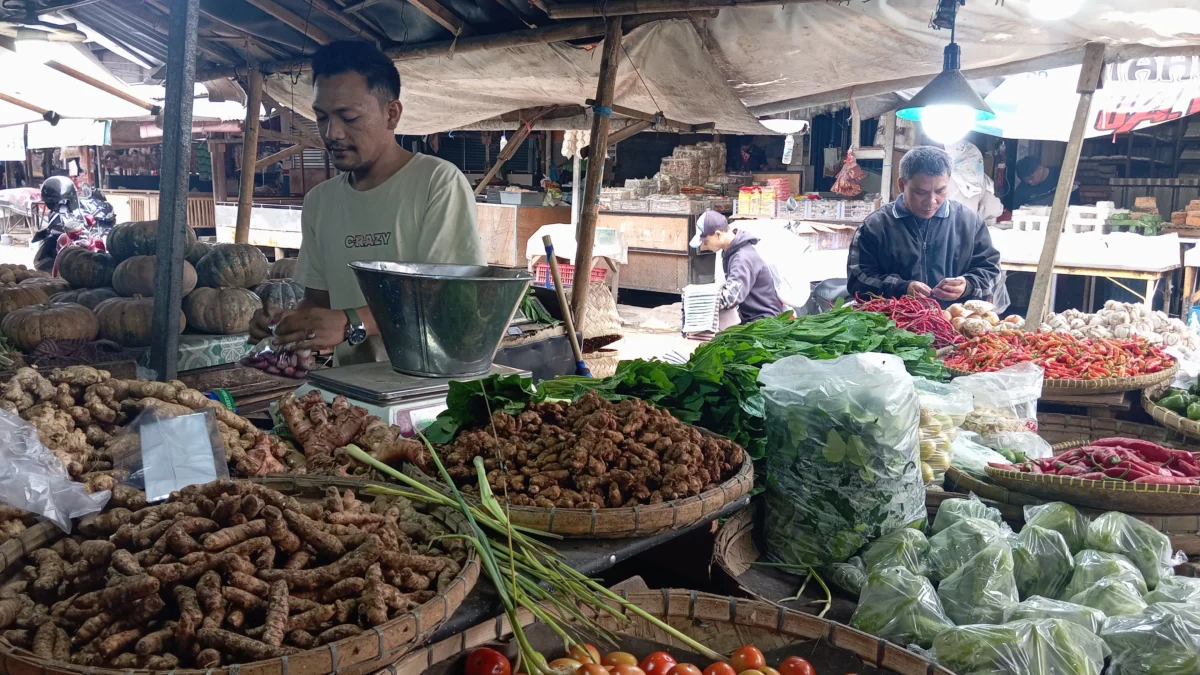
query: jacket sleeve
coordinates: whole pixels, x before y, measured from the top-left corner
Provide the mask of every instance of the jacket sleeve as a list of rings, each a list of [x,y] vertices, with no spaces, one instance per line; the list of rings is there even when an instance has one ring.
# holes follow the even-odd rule
[[[899,275],[886,273],[882,268],[882,261],[879,255],[880,243],[876,235],[867,224],[863,223],[856,231],[851,243],[848,256],[847,289],[850,295],[876,295],[886,297],[899,297],[906,294],[909,281],[902,279]]]
[[[761,259],[754,255],[754,250],[745,250],[750,247],[746,247],[729,260],[729,269],[721,289],[719,301],[722,309],[730,309],[736,307],[746,300],[753,285],[755,272],[755,260],[761,265]]]
[[[967,287],[961,300],[977,299],[990,301],[996,292],[1001,273],[999,251],[993,246],[989,230],[985,222],[974,214],[969,214],[976,222],[972,256],[967,269],[962,275],[967,281]]]

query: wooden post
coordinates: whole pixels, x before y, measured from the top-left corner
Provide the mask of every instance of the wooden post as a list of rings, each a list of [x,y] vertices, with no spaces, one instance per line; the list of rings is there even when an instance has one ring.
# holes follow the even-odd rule
[[[485,191],[490,181],[500,170],[505,163],[513,156],[530,133],[534,121],[528,121],[518,129],[500,152],[496,161],[479,182],[474,191],[475,196]]]
[[[612,106],[614,97],[616,76],[619,68],[619,53],[622,36],[622,18],[618,16],[606,20],[606,25],[596,98],[597,106],[594,111],[590,133],[589,168],[584,189],[580,220],[576,234],[575,274],[572,295],[572,311],[576,326],[583,330],[596,229],[598,218],[598,196],[602,184],[604,163],[606,158]]]
[[[243,133],[243,144],[237,215],[235,229],[235,243],[248,243],[249,235],[257,151],[258,131],[260,126],[259,117],[262,94],[263,77],[255,62],[251,62],[248,75],[248,98]]]
[[[1053,269],[1059,242],[1066,218],[1070,196],[1078,165],[1093,98],[1103,72],[1105,44],[1092,42],[1086,45],[1077,90],[1080,96],[1068,144],[1062,166],[1035,278],[1026,319],[1026,330],[1035,331],[1052,309],[1049,305],[1054,277]]]
[[[893,179],[893,165],[895,149],[895,136],[897,120],[895,111],[887,113],[883,116],[884,130],[883,142],[884,154],[881,175],[881,204],[885,204],[891,201]]]
[[[167,72],[165,106],[163,117],[162,162],[160,174],[160,193],[151,350],[151,365],[160,381],[176,380],[178,363],[184,264],[186,244],[188,182],[190,171],[191,137],[199,8],[200,0],[181,0],[174,4],[168,19],[169,31],[166,65]]]
[[[581,153],[577,148],[572,160],[572,203],[571,201],[572,212],[571,225],[577,229],[579,225],[581,209],[581,197],[580,188],[582,179]]]
[[[218,140],[209,140],[208,144],[212,167],[212,181],[214,204],[219,201],[224,201],[228,199],[227,186],[227,179],[225,169],[225,144]]]

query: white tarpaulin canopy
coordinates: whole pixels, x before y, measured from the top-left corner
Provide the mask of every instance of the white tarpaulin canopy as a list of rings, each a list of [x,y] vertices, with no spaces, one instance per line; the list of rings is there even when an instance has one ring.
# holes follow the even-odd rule
[[[54,112],[66,119],[109,120],[141,117],[148,113],[145,109],[82,82],[45,65],[47,61],[54,60],[114,87],[128,91],[128,87],[95,60],[85,48],[74,43],[56,43],[21,40],[16,42],[17,52],[0,47],[0,91],[23,101]],[[0,127],[42,121],[42,116],[36,112],[5,102],[0,102]]]

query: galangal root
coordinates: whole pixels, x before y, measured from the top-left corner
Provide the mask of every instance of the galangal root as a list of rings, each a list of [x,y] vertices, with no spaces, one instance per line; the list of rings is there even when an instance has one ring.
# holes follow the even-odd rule
[[[336,396],[331,404],[327,404],[319,391],[311,391],[298,398],[290,392],[281,399],[279,409],[291,433],[303,450],[309,473],[352,475],[366,473],[367,469],[337,451],[352,443],[361,446],[372,456],[388,465],[397,465],[404,461],[409,461],[424,469],[429,465],[430,458],[423,444],[414,440],[401,438],[399,426],[384,424],[379,418],[368,415],[365,409],[351,404],[344,396]]]

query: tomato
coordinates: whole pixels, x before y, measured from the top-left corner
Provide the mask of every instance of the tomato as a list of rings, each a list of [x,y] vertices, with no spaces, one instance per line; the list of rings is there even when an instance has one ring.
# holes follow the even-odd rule
[[[671,667],[668,671],[666,675],[702,675],[702,671],[695,665],[688,663],[681,663]]]
[[[576,660],[568,658],[560,658],[549,662],[548,667],[551,671],[565,675],[574,675],[583,664]]]
[[[627,652],[611,652],[606,654],[600,659],[600,663],[607,666],[627,665],[637,667],[638,663],[636,656]]]
[[[582,664],[600,664],[600,654],[596,647],[589,644],[577,643],[570,648],[567,657],[568,658],[578,661]]]
[[[743,671],[738,675],[764,675],[761,670],[755,669],[751,669]]]
[[[608,669],[603,665],[592,663],[585,663],[577,670],[575,675],[609,675]]]
[[[611,672],[614,675],[646,675],[645,671],[635,665],[631,665],[622,663],[614,666]]]
[[[652,653],[642,660],[639,666],[647,675],[665,675],[670,669],[676,665],[675,659],[666,652],[659,651]]]
[[[710,665],[703,671],[703,675],[737,675],[737,671],[729,664],[724,662],[718,662]]]
[[[467,657],[465,669],[465,675],[511,675],[511,665],[507,658],[496,650],[488,648],[479,648],[470,652]]]
[[[780,665],[778,670],[783,675],[816,675],[816,671],[808,661],[798,656],[792,656],[784,660]]]
[[[743,671],[757,669],[766,665],[765,657],[761,651],[756,647],[747,645],[739,648],[733,652],[730,663],[734,670],[738,673],[742,673]]]
[[[757,669],[764,675],[781,675],[779,671],[774,668],[764,666]]]

